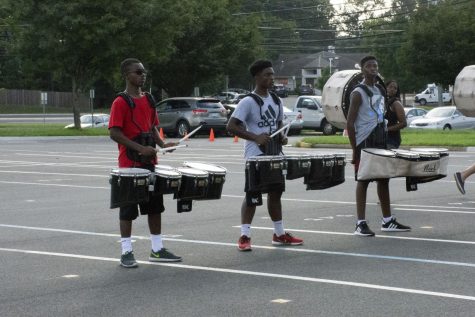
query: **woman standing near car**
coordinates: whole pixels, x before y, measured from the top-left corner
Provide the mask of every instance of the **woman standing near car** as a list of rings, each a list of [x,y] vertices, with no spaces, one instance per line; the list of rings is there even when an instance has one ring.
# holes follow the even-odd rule
[[[403,106],[400,100],[400,90],[398,85],[395,80],[389,80],[386,85],[388,100],[387,110],[384,118],[388,120],[387,125],[388,132],[387,147],[389,149],[395,149],[400,147],[401,141],[401,135],[400,130],[407,126],[405,114]]]

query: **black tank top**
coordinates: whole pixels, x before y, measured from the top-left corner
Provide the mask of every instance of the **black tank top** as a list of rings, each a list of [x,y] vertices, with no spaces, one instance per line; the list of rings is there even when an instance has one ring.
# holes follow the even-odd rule
[[[389,127],[398,123],[398,120],[396,112],[392,110],[392,104],[396,101],[400,101],[400,99],[398,98],[394,98],[394,97],[389,99],[388,104],[387,110],[385,114],[385,119],[389,120],[388,121],[388,127]],[[400,144],[401,140],[401,137],[400,130],[396,130],[398,131],[388,131],[388,141],[392,142],[390,141],[396,141],[393,143],[395,143]]]

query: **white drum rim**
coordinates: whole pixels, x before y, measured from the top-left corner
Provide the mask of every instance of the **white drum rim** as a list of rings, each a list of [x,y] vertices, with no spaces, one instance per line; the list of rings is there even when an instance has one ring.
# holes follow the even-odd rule
[[[169,165],[167,165],[157,164],[156,166],[155,164],[155,169],[171,170],[176,170],[176,168]]]
[[[183,175],[181,176],[203,177],[208,177],[209,173],[206,171],[201,170],[187,167],[180,167],[176,169]]]
[[[382,156],[387,157],[394,157],[397,155],[392,151],[384,149],[372,148],[365,148],[361,150],[363,151],[370,154]],[[386,155],[382,154],[384,153],[388,154]]]
[[[203,162],[187,162],[186,160],[183,164],[184,167],[187,167],[200,170],[207,171],[208,173],[219,174],[226,174],[227,170],[227,169],[221,166]]]
[[[170,177],[175,178],[181,178],[181,174],[179,171],[175,170],[169,170],[163,169],[165,170],[155,170],[155,175],[162,176]]]
[[[396,157],[409,158],[417,158],[420,156],[419,153],[402,149],[394,149],[393,152],[396,153]]]
[[[281,160],[280,161],[284,160],[284,156],[253,156],[249,158],[248,161],[270,161],[274,160],[277,161]]]
[[[445,153],[449,151],[447,148],[412,148],[409,150],[417,152],[424,152],[441,153]]]
[[[151,172],[150,171],[146,169],[136,168],[115,168],[111,170],[111,175],[121,176],[125,177],[138,176],[150,176]]]

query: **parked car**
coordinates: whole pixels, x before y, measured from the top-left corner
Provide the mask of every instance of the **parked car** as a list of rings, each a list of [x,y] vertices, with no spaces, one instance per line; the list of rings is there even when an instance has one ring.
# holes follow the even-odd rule
[[[286,88],[283,84],[275,84],[272,90],[276,93],[276,95],[282,98],[288,97],[288,92]]]
[[[288,135],[296,134],[300,134],[302,129],[303,129],[303,124],[304,122],[302,113],[298,112],[299,111],[294,111],[284,106],[283,107],[284,112],[283,117],[283,124],[285,125],[289,123],[290,122],[292,122],[289,130]]]
[[[162,128],[165,133],[182,137],[202,124],[203,126],[199,131],[209,131],[212,127],[215,132],[224,133],[228,119],[227,115],[227,111],[219,100],[212,98],[190,97],[176,97],[163,100],[157,104],[157,109],[159,116],[159,128]]]
[[[475,128],[475,118],[471,117],[467,117],[457,110],[455,106],[447,106],[445,107],[441,107],[435,108],[431,110],[424,116],[422,118],[416,119],[408,126],[411,128],[443,129],[445,130],[456,129],[471,129]]]
[[[225,103],[235,103],[239,96],[239,93],[230,91],[225,91],[227,92],[222,92],[212,97],[217,99],[220,101],[224,104]]]
[[[109,124],[110,114],[98,113],[96,114],[91,114],[81,115],[80,120],[81,128],[87,128],[104,127],[108,127]],[[74,123],[72,124],[66,125],[65,128],[74,128]]]
[[[301,85],[299,89],[299,95],[314,95],[314,89],[309,85]]]
[[[427,110],[421,108],[411,107],[404,107],[405,114],[406,118],[407,125],[408,127],[413,120],[418,119],[427,114]]]
[[[335,134],[337,129],[330,123],[326,120],[321,104],[321,96],[299,96],[297,99],[293,108],[293,111],[298,111],[302,113],[304,120],[303,124],[303,128],[317,130],[322,131],[324,135],[330,135]]]

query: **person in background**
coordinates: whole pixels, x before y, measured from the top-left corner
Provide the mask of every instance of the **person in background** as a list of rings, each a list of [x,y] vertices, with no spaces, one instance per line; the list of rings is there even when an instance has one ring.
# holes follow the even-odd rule
[[[388,98],[387,107],[385,115],[385,119],[387,119],[387,149],[396,149],[400,147],[401,141],[401,130],[407,126],[404,108],[400,100],[400,91],[399,86],[395,80],[389,80],[386,84],[387,96]]]
[[[463,171],[454,173],[454,177],[456,182],[457,187],[462,194],[465,194],[465,187],[464,189],[465,184],[465,180],[470,176],[475,173],[475,164],[472,164],[472,165]]]

